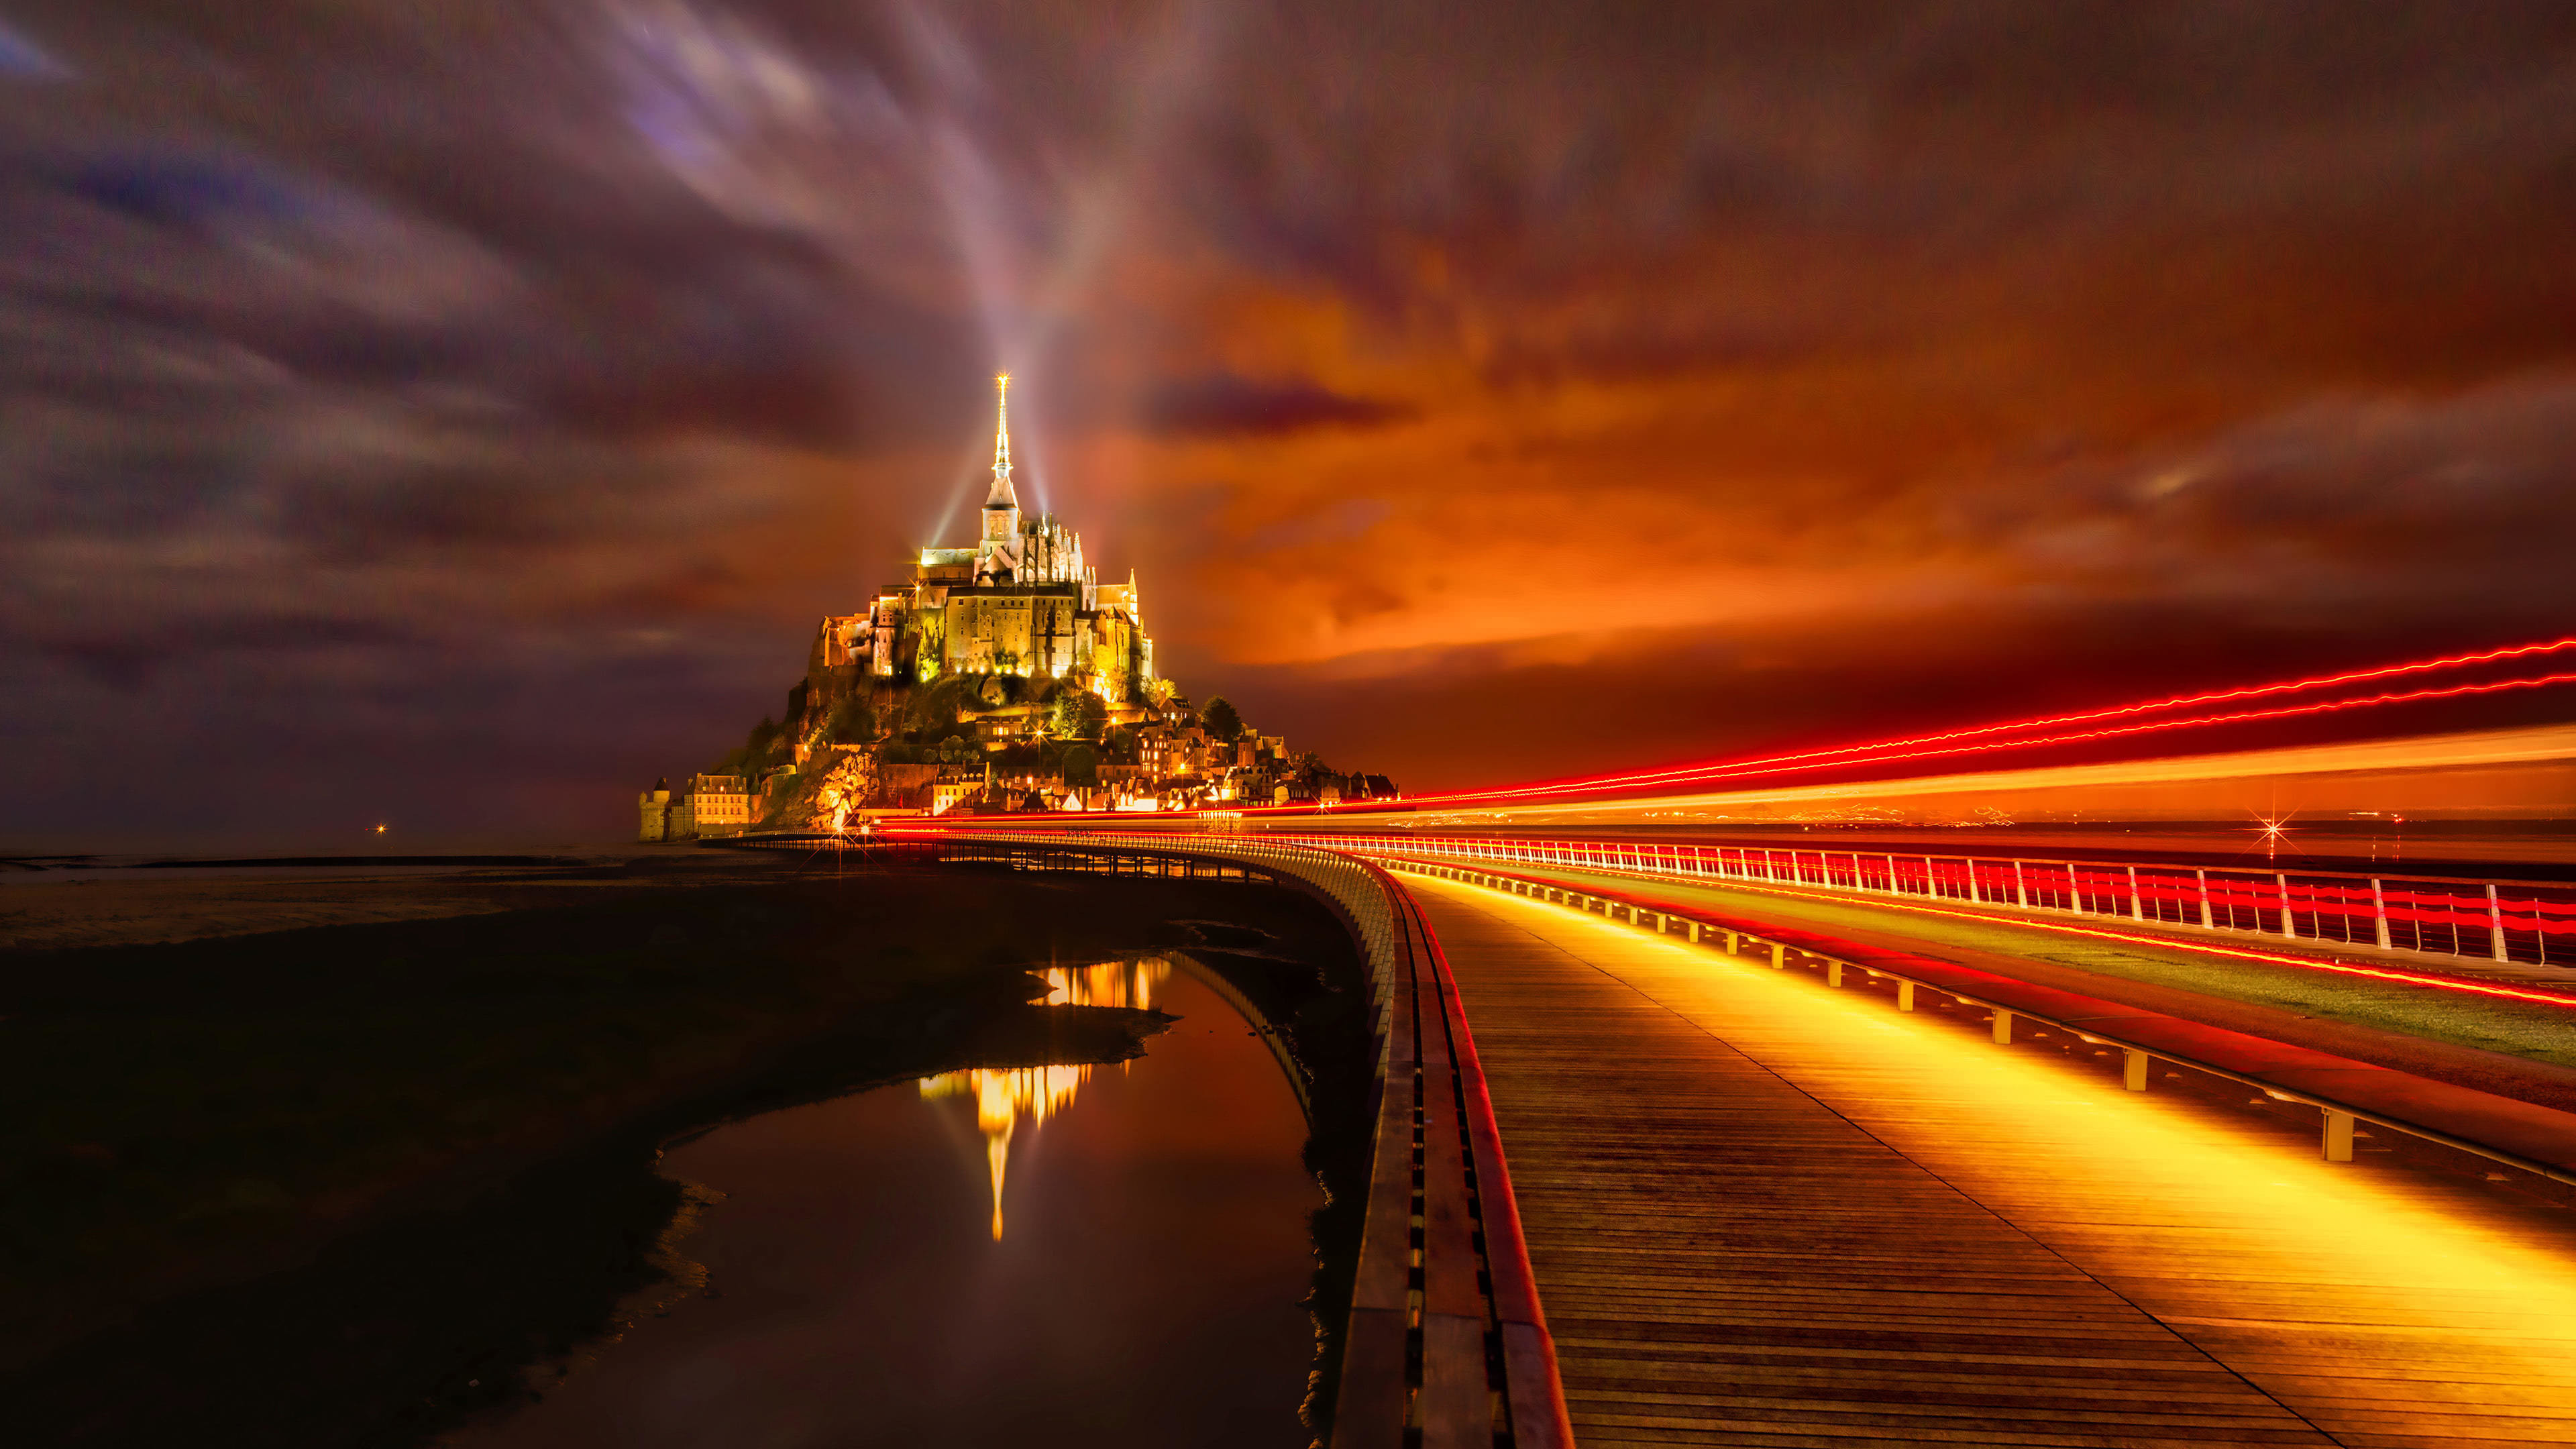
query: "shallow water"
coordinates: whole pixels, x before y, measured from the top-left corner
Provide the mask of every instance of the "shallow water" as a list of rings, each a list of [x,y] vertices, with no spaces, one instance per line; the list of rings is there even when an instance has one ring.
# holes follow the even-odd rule
[[[1024,1075],[900,1085],[725,1126],[667,1152],[663,1172],[723,1193],[680,1250],[708,1270],[711,1290],[641,1323],[558,1383],[540,1373],[545,1399],[449,1441],[476,1446],[584,1446],[1105,1445],[1304,1445],[1298,1416],[1314,1345],[1302,1300],[1313,1262],[1305,1218],[1321,1197],[1299,1160],[1306,1127],[1278,1065],[1221,997],[1177,968],[1161,981],[1130,966],[1070,973],[1058,998],[1107,1000],[1134,988],[1182,1020],[1133,1063],[1033,1079]],[[995,1119],[1008,1119],[998,1240],[992,1194]]]

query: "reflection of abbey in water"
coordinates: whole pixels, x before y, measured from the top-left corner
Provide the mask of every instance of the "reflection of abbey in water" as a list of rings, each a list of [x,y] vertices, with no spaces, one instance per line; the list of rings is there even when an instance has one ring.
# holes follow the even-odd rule
[[[945,1073],[920,1082],[925,1098],[969,1097],[976,1103],[979,1128],[986,1139],[992,1204],[991,1233],[997,1242],[1003,1235],[1002,1197],[1011,1139],[1020,1118],[1028,1118],[1032,1129],[1071,1103],[1094,1069],[1088,1063],[1024,1068],[974,1069]],[[1130,962],[1113,962],[1073,968],[1048,968],[1042,974],[1050,989],[1044,1004],[1152,1008],[1154,989],[1169,977],[1170,963],[1156,956]]]

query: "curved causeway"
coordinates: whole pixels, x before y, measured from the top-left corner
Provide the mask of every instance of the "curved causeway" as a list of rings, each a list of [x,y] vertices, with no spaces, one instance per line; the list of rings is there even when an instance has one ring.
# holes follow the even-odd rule
[[[1981,1016],[1946,1001],[1905,1016],[1887,997],[1522,895],[1407,873],[1472,1022],[1577,1440],[1580,1444],[2478,1444],[2576,1441],[2576,1239],[2562,1210],[2483,1190],[2482,1182],[2321,1160],[2313,1133],[2176,1090],[2126,1092],[2117,1055],[2048,1031],[1999,1049]]]

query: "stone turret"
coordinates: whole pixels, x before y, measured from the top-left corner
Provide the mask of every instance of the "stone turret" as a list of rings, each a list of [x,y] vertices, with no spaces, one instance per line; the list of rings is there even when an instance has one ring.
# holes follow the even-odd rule
[[[654,786],[639,795],[639,843],[654,843],[670,839],[669,820],[672,792],[667,778],[657,779]]]

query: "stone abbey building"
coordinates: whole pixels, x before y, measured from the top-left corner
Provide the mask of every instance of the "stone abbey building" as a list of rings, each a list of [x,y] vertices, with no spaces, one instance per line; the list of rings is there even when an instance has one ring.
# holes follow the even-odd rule
[[[780,723],[762,722],[745,745],[676,791],[663,781],[639,796],[640,839],[671,842],[763,828],[840,828],[859,813],[970,810],[1162,810],[1225,804],[1332,803],[1394,794],[1382,777],[1331,777],[1319,760],[1289,756],[1283,740],[1246,731],[1236,715],[1220,736],[1157,671],[1135,580],[1105,585],[1085,558],[1081,539],[1052,516],[1023,514],[1013,482],[1005,375],[1000,381],[992,478],[972,545],[922,549],[907,581],[886,585],[864,612],[824,617]],[[1068,779],[1067,762],[1079,741],[1082,761]]]
[[[1024,515],[1011,477],[1006,374],[999,383],[995,455],[979,540],[970,547],[933,547],[922,550],[910,581],[887,585],[866,613],[826,617],[819,627],[808,674],[853,667],[860,677],[905,683],[927,682],[946,674],[1007,674],[1067,681],[1117,705],[1134,699],[1153,678],[1152,642],[1142,627],[1136,583],[1102,584],[1084,558],[1081,540],[1052,516]]]

